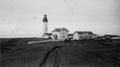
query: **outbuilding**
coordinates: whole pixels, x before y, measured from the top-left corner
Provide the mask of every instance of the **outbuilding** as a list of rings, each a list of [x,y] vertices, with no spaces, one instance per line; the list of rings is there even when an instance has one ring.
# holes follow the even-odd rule
[[[42,37],[42,38],[51,39],[52,37],[52,33],[44,33]]]
[[[90,31],[75,31],[73,34],[73,39],[76,40],[89,39],[93,39],[91,38],[95,35]]]

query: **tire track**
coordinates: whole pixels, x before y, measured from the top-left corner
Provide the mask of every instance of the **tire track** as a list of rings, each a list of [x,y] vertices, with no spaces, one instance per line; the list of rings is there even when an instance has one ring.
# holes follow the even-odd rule
[[[44,66],[47,60],[51,54],[52,53],[55,51],[56,51],[54,61],[55,66],[57,65],[55,64],[58,52],[58,49],[62,48],[64,46],[56,46],[54,47],[45,54],[43,58],[42,63],[41,61],[38,67],[43,67],[43,64]]]

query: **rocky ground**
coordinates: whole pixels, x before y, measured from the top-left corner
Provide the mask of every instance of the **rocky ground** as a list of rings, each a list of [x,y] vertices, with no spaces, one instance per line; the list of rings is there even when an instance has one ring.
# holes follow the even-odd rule
[[[26,49],[22,50],[22,51],[11,53],[7,55],[2,55],[2,61],[0,63],[0,67],[120,67],[120,60],[119,62],[120,57],[119,52],[119,48],[120,42],[115,40],[116,41],[100,41],[90,40],[87,40],[83,41],[71,41],[63,42],[65,41],[57,42],[51,42],[41,43],[31,44],[30,46],[34,48]]]

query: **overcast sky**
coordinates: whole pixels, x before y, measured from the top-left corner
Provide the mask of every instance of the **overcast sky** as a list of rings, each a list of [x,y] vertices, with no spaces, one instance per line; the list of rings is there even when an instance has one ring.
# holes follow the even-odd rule
[[[48,24],[49,32],[51,32],[54,28],[63,27],[67,27],[71,34],[72,33],[75,31],[85,30],[89,30],[97,34],[120,34],[120,30],[119,32],[120,26],[120,1],[118,0],[0,0],[0,37],[9,37],[20,36],[18,37],[27,36],[41,36],[43,31],[43,26],[42,19],[44,14],[47,14],[48,16]]]

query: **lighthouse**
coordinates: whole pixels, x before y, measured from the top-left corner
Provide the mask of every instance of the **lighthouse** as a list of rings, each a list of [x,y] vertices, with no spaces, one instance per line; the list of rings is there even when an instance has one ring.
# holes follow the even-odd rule
[[[50,33],[48,33],[48,22],[47,15],[45,13],[43,20],[42,19],[43,23],[43,34],[42,38],[50,38],[52,34]]]
[[[42,19],[43,23],[43,34],[48,33],[48,22],[47,15],[45,13],[43,20]]]

